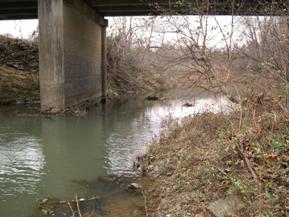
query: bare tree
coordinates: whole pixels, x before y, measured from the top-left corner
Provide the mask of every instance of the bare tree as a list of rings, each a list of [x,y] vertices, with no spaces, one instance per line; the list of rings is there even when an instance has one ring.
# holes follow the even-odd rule
[[[109,84],[112,88],[110,89],[117,89],[125,93],[133,92],[135,93],[139,93],[150,90],[152,91],[156,88],[160,88],[160,79],[155,75],[155,71],[150,62],[156,54],[150,49],[152,45],[152,37],[154,29],[154,18],[145,19],[139,18],[131,18],[116,18],[114,23],[110,29],[108,36],[108,56]]]

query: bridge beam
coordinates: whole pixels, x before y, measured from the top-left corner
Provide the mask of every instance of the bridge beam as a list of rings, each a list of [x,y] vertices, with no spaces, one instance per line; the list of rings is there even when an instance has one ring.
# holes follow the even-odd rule
[[[99,15],[82,0],[38,0],[39,31],[40,65],[40,76],[41,108],[42,111],[56,112],[62,111],[70,106],[81,103],[87,100],[93,100],[101,97],[101,95],[105,96],[105,68],[106,63],[105,42],[105,34],[107,22],[103,17]]]

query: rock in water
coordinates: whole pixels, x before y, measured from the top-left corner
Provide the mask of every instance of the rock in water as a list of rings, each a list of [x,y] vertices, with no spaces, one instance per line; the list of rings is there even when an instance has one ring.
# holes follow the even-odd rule
[[[148,96],[145,98],[149,101],[155,101],[159,100],[159,97],[157,96]]]
[[[192,107],[194,105],[192,103],[188,103],[188,102],[182,105],[185,107]]]
[[[142,186],[136,183],[131,183],[127,188],[127,190],[133,191],[137,191],[143,188],[142,187]]]
[[[208,210],[217,217],[222,217],[234,215],[241,209],[244,207],[244,204],[238,196],[234,195],[229,195],[231,196],[228,196],[224,199],[220,199],[214,202],[209,205]]]

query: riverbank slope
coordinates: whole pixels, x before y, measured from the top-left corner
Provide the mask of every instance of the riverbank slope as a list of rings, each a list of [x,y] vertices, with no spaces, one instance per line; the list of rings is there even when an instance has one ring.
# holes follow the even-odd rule
[[[40,96],[39,79],[39,66],[38,47],[37,40],[33,41],[18,39],[0,35],[0,104],[14,104],[33,101],[39,101]],[[116,45],[111,42],[114,38],[108,38],[109,47],[108,58],[108,95],[109,99],[127,96],[139,95],[147,93],[156,93],[171,87],[170,81],[163,74],[158,72],[158,69],[150,66],[148,61],[140,63],[139,60],[134,58],[137,53],[141,53],[137,50],[131,50],[123,55],[122,56],[117,53],[110,52]]]
[[[35,43],[29,41],[17,39],[13,39],[5,36],[0,36],[0,104],[8,105],[13,104],[28,103],[34,101],[39,101],[39,87],[38,64],[38,49]]]
[[[235,112],[229,115],[208,113],[185,119],[181,122],[171,121],[168,125],[169,130],[162,137],[158,143],[152,145],[149,151],[142,160],[144,174],[155,179],[154,186],[146,189],[147,201],[151,216],[171,217],[184,216],[202,217],[213,216],[261,216],[288,216],[289,210],[289,135],[289,121],[288,110],[282,106],[284,99],[280,96],[265,95],[261,97],[252,93],[244,99]]]

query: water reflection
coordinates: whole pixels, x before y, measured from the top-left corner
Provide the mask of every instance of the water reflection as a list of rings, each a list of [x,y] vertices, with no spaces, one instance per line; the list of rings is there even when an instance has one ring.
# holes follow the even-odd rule
[[[1,144],[6,144],[0,146],[0,151],[1,155],[0,162],[0,178],[1,186],[6,186],[0,188],[0,199],[3,199],[3,195],[13,195],[16,193],[34,194],[37,186],[40,180],[45,162],[44,163],[44,158],[39,140],[34,137],[27,134],[17,133],[10,133],[6,134],[1,134],[0,137]]]
[[[5,115],[3,116],[0,115],[0,190],[0,216],[6,217],[27,216],[31,209],[31,204],[35,199],[35,195],[39,188],[39,184],[43,174],[45,165],[45,161],[40,139],[37,135],[39,129],[34,127],[40,123],[36,120],[32,120],[29,125],[27,122],[20,119],[16,121]]]
[[[151,142],[159,136],[163,120],[169,116],[173,118],[179,118],[206,111],[217,112],[230,110],[231,104],[223,98],[202,98],[195,100],[193,107],[186,107],[182,106],[184,102],[180,100],[174,100],[166,102],[149,102],[139,99],[126,101],[110,105],[104,108],[99,107],[92,110],[87,118],[62,117],[50,119],[38,117],[16,117],[10,113],[0,112],[0,216],[9,217],[28,217],[36,199],[48,197],[72,198],[76,194],[85,196],[87,192],[72,180],[92,180],[99,176],[107,174],[134,174],[132,170],[132,162],[138,154],[143,153]]]
[[[131,121],[123,123],[121,119],[130,117],[130,111],[123,112],[121,118],[120,116],[111,134],[106,140],[107,158],[107,172],[113,174],[122,174],[133,175],[135,171],[132,171],[132,162],[137,156],[145,152],[148,146],[146,144],[152,143],[153,141],[158,139],[161,130],[163,121],[168,118],[179,119],[183,118],[187,116],[207,112],[211,112],[215,113],[222,112],[226,113],[231,111],[233,107],[232,103],[223,97],[208,97],[194,100],[192,108],[183,106],[184,102],[183,100],[175,100],[168,103],[155,102],[153,106],[147,108],[137,116],[131,119]]]
[[[105,152],[104,140],[102,132],[102,120],[96,117],[92,117],[84,119],[72,118],[66,117],[68,118],[60,118],[53,120],[43,120],[41,125],[42,131],[41,135],[43,142],[43,151],[46,157],[46,172],[41,181],[43,187],[42,187],[40,191],[42,195],[51,195],[57,197],[74,197],[76,192],[80,193],[78,187],[72,180],[78,180],[82,179],[89,180],[106,173],[103,167]]]

